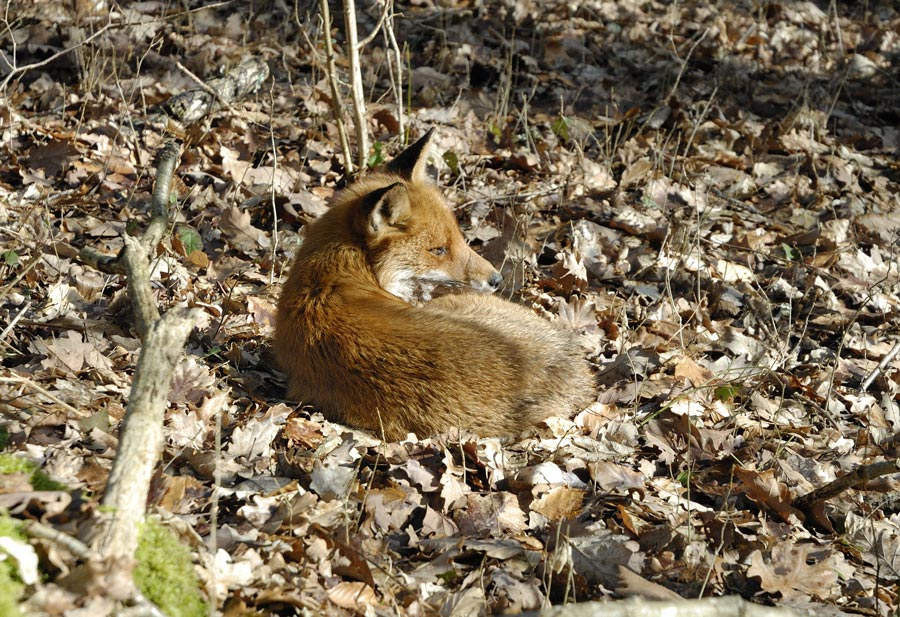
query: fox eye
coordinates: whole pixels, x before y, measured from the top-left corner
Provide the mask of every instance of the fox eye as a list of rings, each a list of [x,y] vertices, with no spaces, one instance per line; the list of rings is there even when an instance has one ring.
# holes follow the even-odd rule
[[[436,256],[444,256],[447,252],[447,247],[443,246],[439,246],[441,247],[435,247],[430,249],[430,252]]]

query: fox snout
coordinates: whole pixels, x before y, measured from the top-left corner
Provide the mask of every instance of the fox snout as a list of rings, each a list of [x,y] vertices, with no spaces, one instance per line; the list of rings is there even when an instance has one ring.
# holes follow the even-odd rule
[[[503,281],[502,275],[498,272],[490,262],[476,253],[470,247],[466,246],[469,256],[466,264],[465,273],[465,282],[478,291],[487,292],[494,292],[499,288]]]

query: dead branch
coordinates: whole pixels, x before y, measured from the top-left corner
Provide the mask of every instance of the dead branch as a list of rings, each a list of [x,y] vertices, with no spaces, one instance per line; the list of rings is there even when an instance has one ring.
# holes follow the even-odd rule
[[[29,520],[24,522],[24,527],[27,533],[34,537],[50,541],[61,545],[78,558],[83,559],[87,559],[93,556],[91,549],[85,544],[76,538],[60,531],[54,528],[34,520]]]
[[[77,418],[85,418],[91,415],[87,412],[76,409],[39,385],[32,380],[26,377],[14,374],[10,374],[10,376],[4,377],[0,377],[0,383],[16,383],[27,387],[44,396],[59,405],[70,415]]]
[[[394,59],[393,64],[396,64],[396,77],[388,54],[389,61],[387,62],[392,88],[395,93],[397,108],[398,131],[402,139],[406,139],[403,91],[403,70],[402,55],[394,33],[393,24],[394,15],[393,6],[393,0],[389,0],[385,3],[390,5],[391,9],[390,15],[384,24],[384,32],[386,41],[389,45],[393,53]]]
[[[351,74],[351,93],[354,112],[353,116],[357,141],[357,160],[360,171],[365,170],[368,156],[369,145],[367,128],[365,103],[360,64],[355,5],[355,0],[343,0],[343,11],[347,41],[346,42]]]
[[[897,341],[892,348],[883,358],[879,364],[866,378],[862,383],[860,387],[860,392],[865,392],[871,384],[884,370],[887,366],[900,352],[900,341]]]
[[[173,118],[184,124],[191,124],[216,111],[223,106],[230,106],[232,102],[242,98],[255,91],[269,76],[268,64],[258,59],[250,59],[240,64],[221,78],[209,80],[205,87],[193,89],[174,96],[161,104],[159,108]]]
[[[607,617],[793,617],[801,614],[786,608],[762,606],[748,602],[737,596],[725,597],[694,600],[670,601],[651,601],[635,598],[611,602],[588,602],[549,607],[541,610],[521,613],[521,617],[592,617],[596,615]]]
[[[331,102],[332,112],[337,126],[343,157],[346,174],[353,174],[354,165],[343,119],[343,100],[338,86],[337,77],[331,33],[331,18],[328,0],[320,0],[320,8],[326,47],[326,71],[331,92]]]
[[[0,84],[0,90],[5,90],[11,79],[17,75],[33,69],[42,67],[71,52],[89,43],[110,28],[116,24],[110,21],[101,28],[85,39],[40,61],[19,67],[11,66],[10,72],[6,76]]]
[[[375,37],[381,28],[392,7],[392,0],[385,0],[383,9],[375,26],[369,34],[358,42],[358,48],[361,49],[370,43]]]
[[[151,221],[141,238],[125,237],[126,247],[115,261],[127,273],[129,293],[136,319],[136,327],[141,336],[143,343],[120,433],[119,446],[102,502],[113,514],[103,523],[93,542],[104,563],[130,565],[138,540],[138,525],[142,521],[151,477],[162,450],[163,438],[163,419],[171,375],[183,349],[187,337],[198,320],[199,312],[195,309],[175,308],[160,317],[150,287],[149,265],[151,254],[168,226],[168,203],[172,177],[179,155],[179,147],[171,142],[160,153],[151,209]]]
[[[149,293],[149,265],[145,256],[154,252],[169,224],[169,212],[168,203],[171,190],[171,178],[180,156],[180,146],[172,140],[164,145],[157,158],[157,169],[150,209],[151,219],[139,242],[126,236],[125,241],[126,245],[116,257],[101,254],[89,247],[82,248],[77,256],[81,262],[107,273],[123,274],[136,269],[139,277],[145,277],[147,290]],[[148,299],[140,299],[141,303],[136,309],[138,331],[142,336],[150,322],[158,317],[152,298]],[[129,277],[129,292],[134,303],[136,297],[140,298],[144,290],[132,287],[132,277]],[[146,304],[149,302],[154,305],[152,309]],[[140,251],[140,255],[134,255],[135,251]]]
[[[143,519],[149,484],[155,465],[162,451],[163,437],[163,419],[171,375],[180,356],[188,335],[198,321],[197,309],[176,308],[171,310],[151,325],[142,348],[120,433],[119,448],[107,485],[102,503],[113,510],[111,521],[98,540],[98,547],[101,555],[117,558],[132,556],[137,545],[138,525]]]
[[[835,496],[846,490],[859,487],[876,478],[888,474],[900,472],[900,458],[861,466],[823,486],[795,499],[792,504],[796,508],[805,510],[816,503]]]

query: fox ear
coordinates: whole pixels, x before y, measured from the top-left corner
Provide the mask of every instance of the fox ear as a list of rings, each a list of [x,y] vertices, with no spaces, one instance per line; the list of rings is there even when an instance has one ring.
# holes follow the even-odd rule
[[[365,235],[370,238],[376,237],[389,230],[402,228],[410,215],[410,203],[407,189],[402,183],[398,182],[375,190],[364,197],[362,212]]]
[[[430,144],[434,129],[430,128],[424,135],[398,155],[386,165],[386,171],[395,174],[408,181],[419,182],[426,179],[426,169],[427,161],[430,150]]]

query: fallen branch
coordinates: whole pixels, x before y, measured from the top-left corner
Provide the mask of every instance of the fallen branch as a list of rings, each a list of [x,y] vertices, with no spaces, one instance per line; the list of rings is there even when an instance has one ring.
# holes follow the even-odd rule
[[[103,506],[111,509],[111,517],[96,539],[96,546],[102,557],[120,563],[131,559],[137,546],[139,525],[143,519],[150,481],[155,466],[162,452],[163,438],[163,420],[172,372],[182,353],[185,341],[199,318],[197,309],[176,308],[169,311],[151,325],[143,344],[120,433],[119,446],[102,502]]]
[[[224,106],[230,106],[232,102],[244,97],[257,90],[269,75],[268,64],[255,58],[242,63],[220,78],[209,80],[204,87],[191,90],[175,95],[160,105],[160,109],[183,124],[191,124]]]
[[[23,522],[26,533],[31,536],[53,542],[65,548],[76,557],[82,559],[88,559],[95,555],[88,546],[76,538],[49,526],[33,520]]]
[[[900,472],[900,458],[861,466],[827,484],[793,500],[792,506],[798,509],[807,510],[814,504],[835,496],[846,490],[859,487],[880,476]]]
[[[160,152],[151,207],[151,220],[141,239],[125,236],[125,247],[118,257],[97,262],[127,273],[127,283],[135,317],[135,325],[143,343],[120,432],[118,449],[102,501],[110,514],[98,527],[92,541],[101,563],[110,568],[131,568],[138,541],[139,525],[143,519],[151,477],[162,452],[163,440],[163,421],[172,372],[181,355],[187,338],[200,316],[198,309],[175,308],[160,317],[150,286],[149,263],[155,249],[169,225],[168,205],[172,176],[181,151],[175,143],[168,143]]]
[[[133,240],[145,254],[152,254],[167,229],[169,222],[169,213],[168,204],[171,191],[171,178],[180,156],[180,147],[176,142],[170,141],[163,146],[157,158],[157,169],[150,210],[151,218],[147,228],[139,241]],[[130,238],[126,237],[125,241],[126,245],[118,255],[112,256],[101,254],[89,247],[82,248],[77,256],[81,262],[107,273],[124,274],[136,267],[140,268],[140,259],[132,255],[137,248],[131,249],[129,242]],[[143,313],[145,319],[143,324],[138,324],[139,332],[146,331],[146,326],[152,320],[147,313],[151,313],[145,301],[139,308]],[[146,277],[149,284],[149,268]],[[133,292],[140,295],[140,289]],[[132,293],[131,284],[128,291]],[[146,262],[143,267],[148,268]],[[154,318],[158,318],[158,311]]]
[[[801,614],[790,609],[757,605],[746,601],[737,596],[693,600],[673,601],[649,601],[636,598],[611,602],[588,602],[549,607],[541,610],[521,613],[519,617],[593,617],[599,615],[606,617],[788,617],[797,616]]]
[[[883,358],[878,365],[866,378],[862,383],[860,387],[860,392],[865,392],[872,383],[884,370],[887,366],[900,352],[900,341],[897,341],[892,348]]]
[[[13,383],[20,384],[27,387],[44,396],[62,407],[68,414],[77,418],[84,418],[89,417],[90,413],[79,410],[73,407],[42,387],[29,378],[11,373],[11,376],[4,377],[0,377],[0,383]]]

